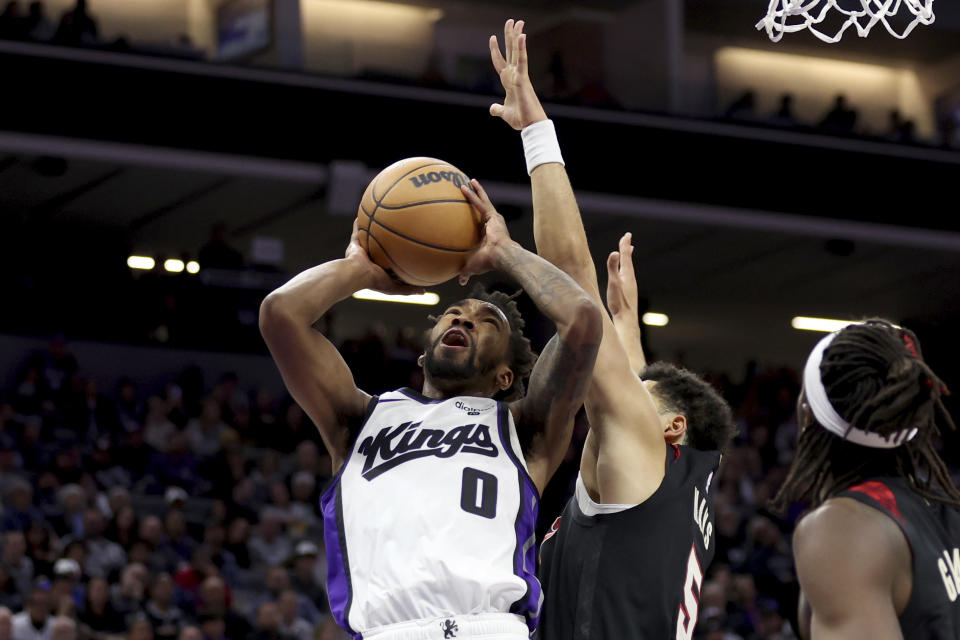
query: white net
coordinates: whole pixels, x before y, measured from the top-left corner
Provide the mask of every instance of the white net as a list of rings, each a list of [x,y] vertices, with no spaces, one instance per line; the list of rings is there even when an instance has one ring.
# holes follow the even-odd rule
[[[866,37],[874,26],[881,23],[890,34],[899,39],[907,37],[918,24],[929,25],[934,22],[933,0],[851,0],[846,3],[851,7],[859,1],[861,8],[844,8],[835,0],[770,0],[767,16],[756,24],[757,30],[765,30],[772,42],[778,42],[784,34],[808,29],[818,38],[829,43],[838,42],[849,27],[853,26],[860,37]],[[838,12],[843,22],[835,34],[831,35],[819,29],[827,18],[837,18],[830,11]],[[898,29],[890,21],[895,19],[897,23],[909,20],[905,27]]]

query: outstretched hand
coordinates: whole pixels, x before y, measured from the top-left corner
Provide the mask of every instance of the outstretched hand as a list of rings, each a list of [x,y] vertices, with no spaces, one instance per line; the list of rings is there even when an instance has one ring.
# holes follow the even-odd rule
[[[470,184],[461,186],[461,190],[474,208],[480,213],[483,227],[482,232],[482,239],[480,245],[468,260],[461,270],[458,280],[461,285],[466,285],[472,275],[479,275],[497,268],[497,263],[500,256],[500,251],[512,242],[504,218],[496,210],[480,183],[474,179]]]
[[[607,288],[607,306],[615,321],[619,319],[632,323],[638,323],[638,287],[632,259],[633,249],[632,242],[632,234],[628,232],[623,235],[619,242],[619,250],[610,253],[607,262],[608,279]]]
[[[517,131],[534,123],[548,119],[529,79],[526,43],[526,36],[523,32],[524,21],[506,20],[504,28],[505,48],[506,58],[501,52],[496,35],[491,35],[489,42],[492,62],[506,93],[503,104],[495,103],[490,106],[491,115],[501,118]]]
[[[424,288],[404,283],[389,274],[381,267],[372,261],[369,255],[360,243],[358,225],[355,218],[349,244],[345,252],[345,258],[354,261],[363,268],[365,275],[365,287],[387,294],[406,295],[420,294],[424,293]]]

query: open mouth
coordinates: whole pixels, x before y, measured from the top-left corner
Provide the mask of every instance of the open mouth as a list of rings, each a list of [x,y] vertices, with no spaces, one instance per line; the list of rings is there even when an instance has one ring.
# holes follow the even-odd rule
[[[468,346],[468,339],[466,334],[460,329],[453,328],[445,332],[441,339],[441,342],[444,346],[464,348]]]

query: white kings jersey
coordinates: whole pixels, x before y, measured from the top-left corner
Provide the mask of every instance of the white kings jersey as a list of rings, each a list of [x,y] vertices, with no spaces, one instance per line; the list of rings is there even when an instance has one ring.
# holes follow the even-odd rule
[[[371,399],[366,419],[342,468],[321,498],[328,563],[328,590],[332,613],[339,624],[357,638],[367,637],[386,625],[475,614],[516,614],[513,619],[526,622],[532,632],[539,616],[542,594],[536,576],[535,527],[539,496],[525,466],[511,412],[506,404],[488,398],[463,396],[441,400],[429,399],[410,389],[399,389]]]

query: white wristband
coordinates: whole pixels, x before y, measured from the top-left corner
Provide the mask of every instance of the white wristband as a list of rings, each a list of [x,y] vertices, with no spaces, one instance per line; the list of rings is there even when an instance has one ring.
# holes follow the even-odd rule
[[[550,163],[558,163],[565,166],[561,153],[558,140],[553,122],[548,119],[530,125],[522,129],[521,134],[527,166],[528,175],[532,173],[534,169],[543,164]]]

